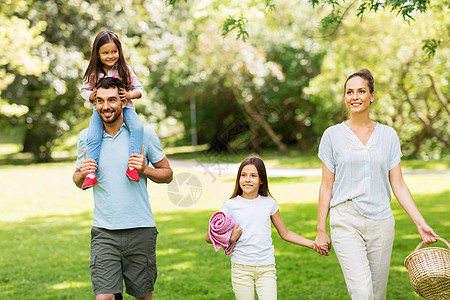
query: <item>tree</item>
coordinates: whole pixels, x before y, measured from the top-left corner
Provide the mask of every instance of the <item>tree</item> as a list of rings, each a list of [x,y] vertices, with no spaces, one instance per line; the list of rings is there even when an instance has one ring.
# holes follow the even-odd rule
[[[2,4],[2,12],[17,25],[5,23],[5,28],[11,32],[18,31],[14,28],[19,26],[28,28],[28,33],[24,32],[19,37],[12,35],[13,43],[19,44],[12,51],[10,62],[2,67],[11,75],[8,87],[2,86],[2,99],[10,104],[26,108],[25,113],[21,118],[8,117],[11,123],[25,126],[25,136],[23,144],[23,152],[30,152],[34,154],[35,161],[47,161],[51,159],[51,153],[54,146],[55,139],[62,136],[68,129],[86,116],[88,112],[79,93],[83,71],[87,64],[85,57],[90,56],[91,42],[95,34],[103,27],[113,28],[126,28],[126,19],[117,17],[125,10],[116,10],[117,6],[112,7],[106,3],[90,3],[79,0],[69,1],[28,0],[26,1],[16,1],[17,7]],[[25,52],[33,52],[31,56],[17,59],[17,53]],[[15,61],[20,62],[19,66],[14,66]],[[3,10],[3,5],[8,8]],[[116,4],[120,7],[121,3]]]
[[[442,1],[422,0],[390,0],[386,1],[372,0],[354,0],[349,2],[344,0],[307,0],[312,7],[320,7],[328,10],[328,14],[321,19],[321,28],[324,36],[331,36],[336,32],[344,19],[356,8],[356,15],[362,19],[365,14],[369,12],[387,11],[389,10],[396,15],[400,15],[404,21],[408,22],[415,19],[421,13],[425,13],[431,6],[450,6],[450,1],[446,0]],[[227,36],[230,32],[237,31],[237,39],[241,38],[244,42],[249,36],[247,30],[248,18],[241,13],[241,16],[237,17],[230,15],[222,22],[221,31],[223,36]],[[423,49],[429,56],[433,56],[440,45],[450,34],[450,29],[447,29],[447,33],[438,38],[434,38],[426,37],[423,41]],[[277,6],[279,1],[271,0],[262,0],[254,2],[253,7],[257,7],[261,11],[266,11],[270,12],[274,11]],[[181,0],[167,0],[166,2],[171,5],[176,5]]]
[[[26,19],[22,19],[12,15],[12,8],[15,7],[18,11],[26,9],[19,0],[12,3],[0,3],[0,38],[2,42],[0,45],[0,53],[2,53],[0,60],[0,116],[14,116],[18,117],[26,113],[27,108],[16,105],[12,105],[2,97],[2,90],[6,89],[15,79],[15,74],[26,75],[33,75],[38,76],[48,69],[48,61],[45,61],[33,53],[45,40],[39,35],[45,28],[45,22],[39,22],[34,26],[30,28],[30,22]]]
[[[367,14],[364,21],[355,26],[355,18],[349,18],[344,21],[323,62],[322,73],[313,80],[307,91],[313,99],[327,101],[324,105],[327,111],[337,106],[343,108],[343,82],[346,76],[363,67],[369,68],[374,74],[376,85],[375,107],[372,118],[396,128],[402,142],[404,153],[425,158],[439,158],[449,148],[449,117],[447,103],[449,91],[448,85],[449,75],[447,68],[449,53],[448,43],[443,45],[433,58],[426,55],[416,41],[428,36],[439,36],[446,32],[448,24],[446,20],[449,11],[437,6],[430,9],[409,25],[402,22],[399,18],[387,13]],[[341,119],[346,118],[343,113]]]
[[[183,38],[188,46],[178,46],[179,51],[165,50],[173,55],[169,60],[163,60],[152,73],[152,80],[157,82],[156,98],[167,106],[167,116],[172,116],[181,121],[186,129],[190,128],[189,106],[192,98],[197,101],[199,130],[198,135],[200,143],[208,142],[213,150],[222,150],[241,151],[243,147],[256,150],[273,145],[283,152],[287,152],[287,145],[297,144],[306,149],[316,137],[310,125],[310,116],[315,109],[302,97],[301,90],[308,85],[309,80],[318,74],[320,63],[325,51],[311,39],[311,30],[295,22],[301,20],[304,24],[311,21],[311,11],[304,7],[293,10],[285,1],[277,12],[267,18],[263,23],[255,23],[255,33],[248,42],[232,39],[223,40],[217,33],[217,25],[225,13],[220,0],[205,6],[199,2],[190,6],[177,5],[171,15],[186,12],[183,17],[172,21],[177,23],[176,28],[190,28]],[[285,20],[286,26],[280,26],[280,20]]]

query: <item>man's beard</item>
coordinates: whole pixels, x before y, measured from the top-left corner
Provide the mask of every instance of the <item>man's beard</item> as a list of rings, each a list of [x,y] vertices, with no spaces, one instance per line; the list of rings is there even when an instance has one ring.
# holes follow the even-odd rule
[[[113,118],[111,119],[105,119],[104,114],[103,116],[103,111],[99,114],[101,118],[104,123],[108,123],[109,124],[114,122],[121,116],[122,112],[118,113],[116,113],[116,110],[111,110],[113,111],[109,111],[107,112],[112,112],[113,114]]]

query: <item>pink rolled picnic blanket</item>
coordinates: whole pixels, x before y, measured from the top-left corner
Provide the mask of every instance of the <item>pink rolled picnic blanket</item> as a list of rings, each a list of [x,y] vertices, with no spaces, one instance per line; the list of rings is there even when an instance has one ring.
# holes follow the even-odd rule
[[[211,217],[209,221],[209,229],[208,233],[213,245],[216,252],[222,247],[224,248],[225,255],[228,256],[232,253],[236,243],[235,242],[229,245],[229,241],[234,225],[236,224],[232,218],[224,213],[220,211],[214,213]]]

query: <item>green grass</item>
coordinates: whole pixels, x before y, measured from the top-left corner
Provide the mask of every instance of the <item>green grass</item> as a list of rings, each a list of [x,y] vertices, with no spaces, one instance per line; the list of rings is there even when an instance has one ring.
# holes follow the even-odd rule
[[[0,166],[0,274],[0,299],[93,299],[89,270],[89,244],[93,202],[91,192],[78,190],[70,179],[76,165],[72,162],[40,165]],[[230,278],[230,260],[221,252],[215,253],[212,246],[204,242],[209,217],[231,193],[234,183],[234,176],[222,174],[214,179],[206,174],[193,172],[202,183],[202,194],[200,200],[189,208],[176,207],[168,198],[167,185],[149,184],[150,197],[159,232],[157,245],[158,267],[159,274],[154,293],[156,299],[233,299]],[[334,252],[328,257],[320,256],[311,250],[282,241],[274,230],[273,235],[276,254],[279,299],[348,299],[347,292],[342,274]],[[315,237],[317,206],[316,202],[320,178],[270,178],[271,192],[279,203],[281,215],[288,228],[311,239]],[[406,175],[405,179],[410,188],[421,211],[430,225],[443,237],[450,241],[450,204],[449,175]],[[392,205],[396,221],[396,237],[393,251],[387,295],[387,299],[418,299],[411,287],[402,261],[416,247],[420,240],[415,227],[394,199]],[[174,165],[175,174],[193,171],[188,168]],[[133,299],[127,295],[125,299]],[[442,243],[436,245],[443,247]]]

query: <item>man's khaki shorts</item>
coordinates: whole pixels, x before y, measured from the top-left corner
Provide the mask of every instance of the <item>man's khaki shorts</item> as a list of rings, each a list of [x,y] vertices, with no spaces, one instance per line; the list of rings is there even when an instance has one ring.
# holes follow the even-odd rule
[[[149,227],[118,230],[109,230],[92,226],[91,235],[91,249],[90,260],[91,280],[95,295],[102,294],[115,294],[123,292],[123,281],[125,281],[126,293],[136,297],[144,297],[150,294],[154,290],[154,286],[157,276],[155,246],[158,233],[156,227]]]

